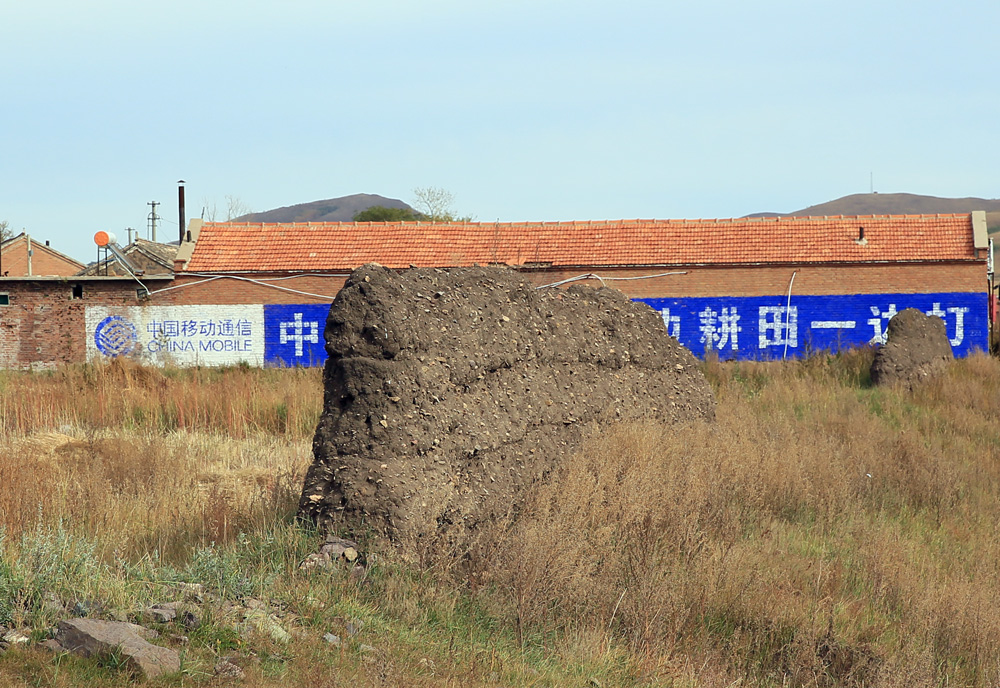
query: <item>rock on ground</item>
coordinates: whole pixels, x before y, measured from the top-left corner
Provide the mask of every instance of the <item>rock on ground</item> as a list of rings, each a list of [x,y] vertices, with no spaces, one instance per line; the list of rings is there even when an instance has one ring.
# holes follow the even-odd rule
[[[125,659],[125,664],[144,676],[150,678],[180,670],[180,661],[178,653],[171,649],[151,644],[142,636],[155,637],[155,633],[135,624],[84,618],[60,621],[55,639],[64,650],[87,657],[117,653]]]
[[[314,440],[314,461],[307,474],[298,513],[329,531],[344,524],[363,524],[364,532],[388,535],[404,550],[447,533],[451,539],[517,510],[526,487],[548,476],[598,423],[646,419],[667,423],[714,418],[714,397],[692,354],[668,335],[658,313],[612,289],[583,287],[536,289],[513,270],[497,268],[413,269],[396,272],[371,263],[353,272],[330,309],[325,335],[329,357],[325,371],[324,410]]]
[[[887,340],[876,352],[870,371],[871,380],[878,385],[900,384],[912,388],[927,379],[943,372],[954,357],[943,320],[935,316],[929,316],[916,309],[909,308],[897,313],[889,322],[887,330]]]

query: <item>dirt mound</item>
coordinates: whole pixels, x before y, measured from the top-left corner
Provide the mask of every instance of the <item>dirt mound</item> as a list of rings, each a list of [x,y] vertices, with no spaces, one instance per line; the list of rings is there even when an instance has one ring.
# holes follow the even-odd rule
[[[872,381],[878,385],[902,384],[911,388],[926,379],[942,372],[954,357],[946,331],[945,323],[941,318],[926,315],[917,309],[909,308],[898,313],[888,322],[887,341],[877,350],[870,371]]]
[[[657,312],[615,290],[602,288],[536,289],[512,270],[494,268],[414,269],[398,272],[368,264],[353,272],[331,307],[325,333],[329,357],[325,371],[324,410],[314,440],[314,461],[307,473],[299,513],[325,530],[344,525],[390,536],[406,551],[446,534],[451,540],[482,523],[516,511],[525,487],[548,476],[598,422],[650,418],[668,422],[714,417],[714,397],[692,354],[668,335]]]

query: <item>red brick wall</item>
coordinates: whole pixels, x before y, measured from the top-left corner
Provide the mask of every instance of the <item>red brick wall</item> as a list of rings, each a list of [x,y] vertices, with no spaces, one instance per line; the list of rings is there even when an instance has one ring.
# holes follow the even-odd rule
[[[852,266],[716,267],[641,269],[598,269],[586,268],[529,273],[534,284],[548,284],[594,271],[602,277],[631,277],[681,271],[688,274],[625,281],[608,281],[607,285],[619,289],[634,298],[716,296],[754,296],[783,294],[787,292],[793,271],[796,272],[792,293],[803,295],[950,292],[987,292],[985,263],[981,261],[944,264],[885,265],[879,264]],[[586,280],[586,284],[597,284],[597,280]]]
[[[136,284],[122,281],[77,282],[51,279],[47,280],[0,280],[0,293],[8,295],[10,306],[0,306],[0,368],[53,367],[59,363],[84,362],[86,353],[84,309],[89,305],[134,305],[138,302],[136,298]],[[73,284],[83,285],[83,298],[72,299]]]
[[[607,284],[634,298],[677,296],[775,295],[787,293],[792,273],[796,272],[793,292],[797,294],[824,295],[835,294],[952,292],[986,292],[985,262],[926,264],[879,264],[848,266],[719,267],[667,268],[582,268],[523,272],[536,285],[549,284],[591,272],[606,278],[626,278],[680,272],[687,273],[625,281],[608,280]],[[175,280],[169,291],[154,293],[151,302],[158,305],[193,304],[321,303],[332,299],[343,285],[347,275],[307,275],[279,281],[266,281],[278,275],[253,275],[254,282],[225,277],[210,281],[206,278],[182,275]],[[274,286],[325,296],[321,298],[285,291]],[[583,283],[598,284],[598,280],[589,280]]]
[[[154,305],[241,304],[262,304],[330,303],[346,281],[347,275],[305,275],[281,280],[285,275],[255,275],[242,279],[226,276],[215,279],[180,274],[166,291],[160,291],[161,287],[151,287],[152,294],[148,302]],[[320,296],[309,296],[305,294],[312,294]]]

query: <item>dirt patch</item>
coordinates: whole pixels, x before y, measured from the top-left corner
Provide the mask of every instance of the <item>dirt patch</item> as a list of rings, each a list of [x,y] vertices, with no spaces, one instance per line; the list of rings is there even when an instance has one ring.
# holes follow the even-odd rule
[[[944,322],[941,318],[926,315],[919,310],[910,308],[897,313],[888,323],[887,340],[876,352],[870,371],[872,382],[878,385],[888,385],[899,384],[912,388],[927,379],[943,372],[954,357]]]
[[[324,410],[314,440],[314,461],[307,473],[299,513],[324,529],[347,528],[389,536],[406,551],[446,534],[450,540],[517,510],[526,487],[545,478],[601,423],[649,418],[666,423],[714,417],[714,397],[692,354],[668,335],[659,315],[648,306],[631,301],[619,291],[603,288],[536,289],[514,271],[499,268],[417,269],[395,272],[372,264],[356,270],[334,300],[327,324]]]

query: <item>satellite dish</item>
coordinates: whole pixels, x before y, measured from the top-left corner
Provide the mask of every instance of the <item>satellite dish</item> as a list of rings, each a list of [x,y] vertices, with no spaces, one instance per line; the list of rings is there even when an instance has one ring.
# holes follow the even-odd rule
[[[98,231],[94,236],[94,242],[100,247],[106,247],[110,244],[116,243],[116,237],[114,233],[102,231]]]

